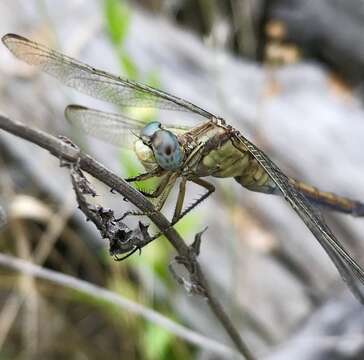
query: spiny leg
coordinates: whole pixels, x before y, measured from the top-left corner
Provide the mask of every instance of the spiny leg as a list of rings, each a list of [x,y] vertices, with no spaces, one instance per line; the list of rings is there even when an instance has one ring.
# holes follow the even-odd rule
[[[143,173],[133,177],[125,178],[123,179],[127,182],[134,182],[147,180],[154,177],[162,176],[165,172],[166,171],[162,169],[158,167],[158,168],[146,173]],[[114,189],[110,189],[111,193],[115,193]]]
[[[147,180],[154,177],[162,176],[167,172],[159,167],[149,172],[137,175],[137,176],[124,179],[125,181],[130,182],[134,182]],[[162,193],[164,189],[168,182],[167,180],[171,177],[168,174],[160,183],[155,191],[151,194],[148,193],[141,190],[138,191],[147,197],[152,197],[153,199],[155,193]],[[137,211],[129,211],[125,213],[117,220],[121,220],[120,221],[124,219],[128,216],[138,216],[151,215],[149,214]]]
[[[174,225],[179,221],[187,214],[203,201],[207,198],[215,191],[215,186],[210,183],[200,178],[197,178],[189,180],[191,181],[202,187],[203,187],[208,191],[186,208],[177,218],[172,220],[172,225]]]
[[[151,193],[150,193],[140,190],[138,191],[141,192],[145,197],[152,198],[157,198],[162,194],[168,183],[171,177],[172,173],[167,175],[160,181],[160,182],[155,190]]]
[[[154,205],[155,211],[160,211],[164,204],[167,198],[169,193],[175,182],[178,175],[175,173],[168,173],[162,180],[155,191],[150,194],[139,190],[144,196],[152,198],[159,198],[157,203]],[[123,219],[127,216],[148,216],[152,214],[150,213],[141,212],[135,211],[129,211],[124,214],[121,219]]]
[[[185,197],[186,185],[187,179],[184,177],[182,177],[179,187],[179,191],[177,200],[174,213],[172,220],[172,224],[174,224],[179,218],[181,214],[183,206],[184,199]]]
[[[169,175],[168,182],[169,183],[167,183],[159,197],[158,196],[157,202],[154,206],[157,211],[160,211],[164,205],[167,198],[176,181],[179,176],[179,174],[177,173],[172,173],[170,177]]]
[[[137,175],[137,176],[127,178],[123,179],[128,182],[134,182],[147,180],[154,177],[159,177],[166,173],[166,171],[165,170],[158,167],[157,168],[148,172]]]
[[[165,202],[179,175],[178,173],[171,173],[166,176],[166,178],[163,182],[162,186],[155,191],[161,192],[157,198],[157,202],[154,206],[155,211],[160,211],[165,203]],[[136,216],[148,216],[152,214],[150,213],[134,212],[129,212],[125,214],[124,214],[123,218],[130,215]],[[153,240],[161,235],[161,233],[156,236],[153,236]]]
[[[172,221],[170,227],[169,227],[163,231],[159,232],[152,237],[152,240],[154,240],[161,236],[166,231],[177,223],[188,213],[193,209],[199,204],[207,198],[215,191],[215,186],[210,183],[202,179],[198,178],[191,180],[189,180],[207,189],[207,192],[198,199],[184,210],[179,216],[175,215],[179,212],[177,211],[181,212],[182,211],[177,209],[182,208],[183,202],[185,194],[185,186],[187,179],[182,178],[176,206],[174,216]]]

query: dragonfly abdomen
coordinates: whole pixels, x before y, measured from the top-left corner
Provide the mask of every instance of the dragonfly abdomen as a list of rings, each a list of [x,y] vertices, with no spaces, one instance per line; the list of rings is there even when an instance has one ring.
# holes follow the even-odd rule
[[[290,182],[301,192],[314,204],[336,211],[349,214],[355,216],[359,217],[364,216],[364,203],[357,201],[328,192],[321,191],[314,187],[293,179],[290,179]]]
[[[263,168],[248,151],[242,151],[242,149],[237,149],[229,139],[210,149],[206,150],[204,154],[198,161],[195,167],[195,175],[202,177],[203,176],[211,176],[219,178],[234,177],[237,182],[250,190],[270,194],[276,192],[276,186]]]
[[[242,175],[236,176],[234,178],[238,183],[249,190],[262,193],[273,194],[278,193],[277,187],[275,183],[271,179],[267,173],[259,163],[254,159],[250,159],[249,166],[243,171]]]

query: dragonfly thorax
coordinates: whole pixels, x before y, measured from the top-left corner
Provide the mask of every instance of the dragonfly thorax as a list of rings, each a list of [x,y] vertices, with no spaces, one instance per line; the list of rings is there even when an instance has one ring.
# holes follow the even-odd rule
[[[151,155],[154,155],[154,161],[162,168],[166,170],[177,170],[182,166],[183,156],[183,152],[175,134],[168,130],[162,128],[161,124],[158,122],[151,122],[141,129],[140,138],[145,147],[148,147],[152,154],[148,152],[148,150],[139,144],[135,146],[135,150],[139,159],[140,159],[144,166],[148,165],[150,164],[145,164],[145,160],[151,161]]]

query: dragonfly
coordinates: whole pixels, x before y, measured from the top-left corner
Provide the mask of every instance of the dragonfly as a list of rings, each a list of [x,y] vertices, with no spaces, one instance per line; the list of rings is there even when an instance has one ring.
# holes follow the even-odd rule
[[[266,154],[223,119],[190,102],[142,83],[123,78],[97,69],[21,36],[14,34],[8,34],[2,37],[3,44],[19,59],[56,78],[66,85],[92,97],[109,102],[121,107],[138,106],[185,112],[192,118],[200,120],[197,125],[183,128],[176,126],[165,126],[156,121],[147,123],[133,119],[121,113],[110,113],[77,105],[69,105],[64,112],[69,122],[83,131],[104,141],[119,146],[130,145],[132,139],[135,153],[146,171],[134,177],[125,179],[130,182],[141,181],[156,177],[159,181],[154,191],[142,193],[153,200],[156,210],[161,210],[171,190],[179,179],[179,189],[172,224],[176,224],[185,215],[214,192],[215,187],[204,178],[209,176],[220,178],[233,178],[242,186],[253,191],[281,195],[299,216],[329,256],[344,281],[357,299],[364,305],[364,270],[346,249],[330,229],[316,205],[355,216],[364,216],[364,203],[319,190],[285,175],[280,169]],[[204,194],[187,208],[183,210],[187,182],[192,182],[204,188]]]

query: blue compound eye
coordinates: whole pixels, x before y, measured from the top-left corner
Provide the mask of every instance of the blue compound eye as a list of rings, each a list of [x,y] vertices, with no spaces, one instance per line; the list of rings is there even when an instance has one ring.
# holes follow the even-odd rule
[[[179,144],[176,136],[171,132],[167,130],[160,130],[155,132],[152,139],[152,147],[154,154],[156,160],[160,167],[167,170],[176,170],[180,168],[182,164],[183,158],[183,154]]]
[[[142,139],[143,140],[147,140],[149,143],[154,133],[155,135],[155,132],[161,129],[161,123],[156,121],[155,121],[148,123],[146,126],[142,128],[140,132],[140,136]]]

